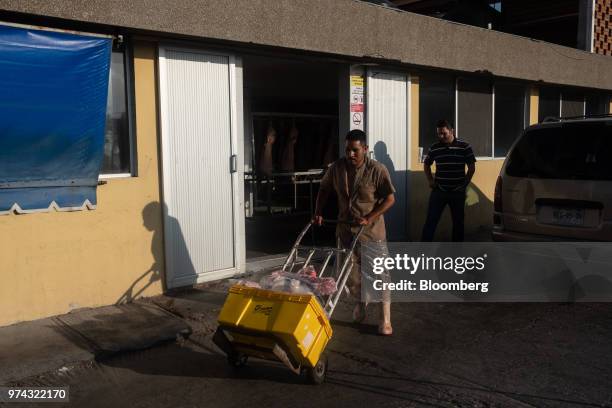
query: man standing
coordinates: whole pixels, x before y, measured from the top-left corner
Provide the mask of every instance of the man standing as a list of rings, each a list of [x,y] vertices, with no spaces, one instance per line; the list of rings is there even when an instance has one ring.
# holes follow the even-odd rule
[[[437,122],[437,134],[439,141],[430,147],[424,162],[424,171],[431,189],[427,218],[423,229],[421,241],[432,242],[436,228],[444,208],[448,205],[450,209],[453,226],[452,233],[452,241],[461,243],[464,239],[464,211],[466,188],[475,173],[475,157],[471,147],[468,142],[457,140],[451,125],[445,119]],[[434,178],[431,171],[431,165],[436,162],[436,173]],[[465,170],[467,165],[467,175]]]
[[[356,322],[362,322],[365,318],[366,306],[361,297],[361,244],[370,241],[377,241],[382,243],[386,241],[386,233],[383,215],[395,202],[394,194],[395,190],[392,184],[388,171],[384,165],[367,157],[368,148],[365,133],[360,130],[351,130],[345,138],[345,149],[346,157],[339,159],[331,165],[321,181],[319,192],[317,197],[314,224],[321,225],[323,221],[322,212],[330,192],[334,191],[337,195],[339,212],[338,220],[348,222],[354,222],[365,227],[358,244],[353,255],[353,268],[347,284],[351,293],[358,300],[353,313],[353,317]],[[338,224],[336,231],[337,238],[344,248],[348,248],[359,227],[352,226],[345,224]],[[386,298],[383,302],[379,333],[385,335],[392,335],[392,330],[390,315],[390,300]]]

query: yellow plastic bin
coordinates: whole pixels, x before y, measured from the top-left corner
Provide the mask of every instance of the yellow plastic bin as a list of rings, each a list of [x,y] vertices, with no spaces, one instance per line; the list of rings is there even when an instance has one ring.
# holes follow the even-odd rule
[[[230,290],[218,318],[219,326],[214,338],[215,343],[227,353],[229,362],[238,367],[245,363],[247,356],[269,359],[280,360],[296,373],[304,371],[313,382],[318,383],[323,381],[327,366],[326,357],[322,357],[325,348],[332,335],[332,329],[325,313],[314,295],[298,295],[237,285],[233,285]]]

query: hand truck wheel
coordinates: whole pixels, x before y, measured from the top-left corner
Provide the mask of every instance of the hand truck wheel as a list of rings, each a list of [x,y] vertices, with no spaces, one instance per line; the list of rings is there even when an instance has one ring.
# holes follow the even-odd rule
[[[231,366],[235,368],[239,368],[243,367],[247,364],[248,358],[248,356],[244,354],[240,353],[236,353],[234,354],[229,354],[227,357],[228,362]]]
[[[323,354],[315,366],[311,368],[309,367],[305,369],[307,378],[309,383],[316,385],[322,384],[325,380],[328,367],[328,359],[327,354]]]

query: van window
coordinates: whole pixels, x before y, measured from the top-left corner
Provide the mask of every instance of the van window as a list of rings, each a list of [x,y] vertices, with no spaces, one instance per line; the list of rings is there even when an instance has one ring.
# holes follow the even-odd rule
[[[506,174],[515,177],[558,179],[598,180],[612,180],[612,122],[581,122],[579,123],[568,123],[535,129],[526,132],[513,149],[508,159]]]

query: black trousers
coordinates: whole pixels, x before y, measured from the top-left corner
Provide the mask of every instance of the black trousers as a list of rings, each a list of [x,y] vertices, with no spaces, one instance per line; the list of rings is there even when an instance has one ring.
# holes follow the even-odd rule
[[[464,221],[465,191],[442,191],[435,187],[431,192],[428,207],[428,211],[422,234],[421,241],[425,242],[429,242],[433,241],[434,234],[442,214],[447,204],[450,208],[453,227],[452,228],[452,242],[464,242]]]

